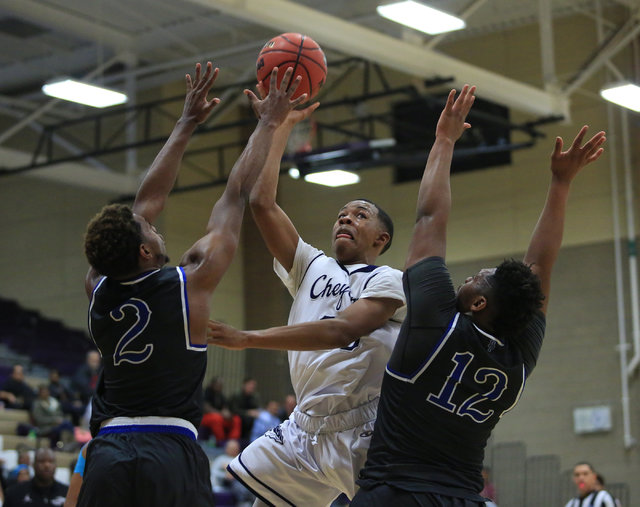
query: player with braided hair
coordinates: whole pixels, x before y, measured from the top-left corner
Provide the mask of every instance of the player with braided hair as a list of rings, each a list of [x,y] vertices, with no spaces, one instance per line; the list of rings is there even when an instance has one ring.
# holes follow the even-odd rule
[[[506,260],[496,268],[482,269],[455,291],[445,262],[446,228],[451,207],[450,168],[455,143],[470,125],[465,119],[474,101],[475,87],[464,86],[456,101],[455,90],[451,91],[437,125],[435,142],[430,152],[419,191],[416,223],[405,266],[404,287],[407,303],[407,315],[385,372],[374,433],[366,462],[357,483],[362,487],[351,503],[352,507],[423,506],[481,507],[485,501],[479,494],[483,487],[482,470],[485,446],[492,430],[503,415],[515,406],[536,363],[543,340],[552,268],[561,246],[566,205],[572,180],[582,168],[601,156],[606,135],[601,131],[581,146],[588,127],[582,127],[568,151],[562,151],[563,141],[558,136],[551,158],[551,181],[546,201],[523,261]]]

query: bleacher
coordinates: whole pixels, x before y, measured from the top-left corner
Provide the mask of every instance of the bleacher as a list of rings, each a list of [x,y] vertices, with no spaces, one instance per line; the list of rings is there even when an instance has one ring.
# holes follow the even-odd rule
[[[17,449],[21,447],[29,449],[31,456],[31,462],[33,466],[35,451],[37,447],[49,447],[50,443],[48,439],[33,439],[29,437],[17,436],[15,432],[16,425],[21,422],[29,422],[29,412],[25,410],[7,409],[2,409],[0,412],[0,458],[4,463],[4,470],[9,471],[17,465],[18,455]],[[58,481],[68,485],[71,475],[70,466],[77,458],[77,452],[68,452],[56,451],[56,460],[57,466],[55,477]]]
[[[71,377],[84,362],[87,351],[95,348],[85,332],[68,328],[62,322],[44,317],[39,312],[22,308],[19,304],[11,300],[0,298],[0,388],[9,377],[14,364],[23,364],[27,375],[25,380],[35,389],[40,383],[48,383],[48,372],[55,367],[59,371],[61,378]],[[50,447],[49,439],[36,439],[15,434],[18,423],[30,423],[29,411],[0,408],[0,457],[4,462],[4,470],[7,471],[16,466],[18,457],[17,449],[23,446],[29,449],[33,456],[37,447]],[[68,452],[56,451],[57,462],[56,479],[68,485],[71,473],[68,466],[77,459],[77,452]]]

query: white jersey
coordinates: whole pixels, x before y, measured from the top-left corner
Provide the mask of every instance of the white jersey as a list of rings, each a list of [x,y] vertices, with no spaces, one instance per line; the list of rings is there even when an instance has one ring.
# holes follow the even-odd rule
[[[274,269],[294,298],[288,321],[289,325],[335,317],[349,305],[361,298],[389,298],[398,300],[404,303],[387,323],[367,336],[361,337],[348,346],[338,349],[311,351],[288,351],[292,384],[298,401],[297,410],[312,416],[323,416],[346,411],[365,404],[379,396],[385,368],[395,343],[406,310],[401,271],[385,266],[380,267],[362,264],[344,266],[300,239],[298,243],[293,266],[289,274],[278,261],[274,261]]]

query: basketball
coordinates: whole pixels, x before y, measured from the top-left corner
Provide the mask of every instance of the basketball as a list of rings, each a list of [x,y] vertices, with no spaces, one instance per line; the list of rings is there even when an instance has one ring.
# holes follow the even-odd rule
[[[281,81],[287,68],[294,67],[291,83],[298,75],[303,78],[292,98],[296,98],[304,93],[308,93],[308,99],[313,98],[325,83],[327,72],[326,58],[320,46],[310,37],[297,33],[284,33],[273,38],[265,44],[259,54],[256,64],[256,71],[258,82],[262,84],[268,94],[271,72],[274,67],[278,67],[278,86]]]

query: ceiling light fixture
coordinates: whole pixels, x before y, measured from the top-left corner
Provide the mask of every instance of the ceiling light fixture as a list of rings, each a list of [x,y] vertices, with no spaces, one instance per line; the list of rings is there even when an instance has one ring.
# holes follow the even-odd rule
[[[600,90],[600,94],[604,99],[626,108],[639,112],[640,112],[640,86],[627,82],[623,82],[606,86]]]
[[[357,183],[361,180],[357,173],[336,169],[327,171],[309,173],[304,176],[305,181],[322,185],[333,187],[348,185]]]
[[[412,0],[407,0],[390,4],[377,6],[377,10],[378,14],[393,21],[423,32],[432,35],[448,32],[465,28],[466,24],[462,19]]]
[[[42,90],[46,95],[98,108],[103,108],[124,103],[128,100],[126,95],[116,91],[67,78],[61,79],[44,84]]]

